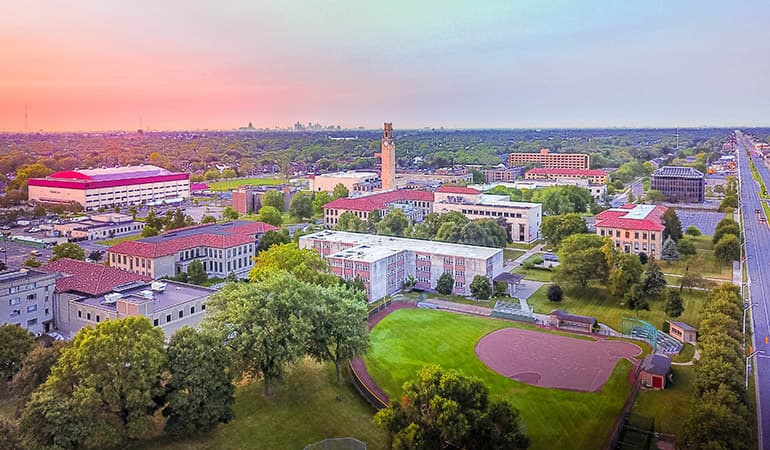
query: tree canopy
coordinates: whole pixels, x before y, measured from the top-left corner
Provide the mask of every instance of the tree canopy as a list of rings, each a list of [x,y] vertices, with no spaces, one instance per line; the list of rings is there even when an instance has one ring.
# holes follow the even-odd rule
[[[258,214],[260,221],[274,226],[279,227],[282,225],[283,218],[281,212],[277,209],[272,206],[264,206],[259,209]]]
[[[79,260],[84,261],[86,256],[85,250],[77,244],[69,242],[63,242],[65,243],[58,244],[53,247],[52,254],[50,261],[54,261],[63,258],[67,258]]]
[[[567,237],[574,234],[581,234],[588,233],[588,229],[585,220],[580,214],[574,213],[550,216],[543,217],[541,227],[541,235],[550,244],[557,246]]]
[[[25,329],[15,325],[9,324],[0,325],[0,341],[3,345],[0,345],[0,377],[6,381],[11,379],[21,368],[24,357],[34,348],[35,344],[33,336]]]
[[[259,253],[255,259],[255,263],[249,274],[252,282],[256,282],[266,279],[274,272],[285,271],[290,273],[300,280],[313,283],[329,285],[338,283],[338,278],[330,273],[327,261],[314,251],[309,249],[300,249],[298,245],[293,243],[275,245]]]
[[[682,237],[682,227],[681,222],[676,212],[673,208],[668,208],[664,213],[662,217],[663,225],[664,225],[663,236],[664,240],[670,237],[674,242],[679,241]]]
[[[608,241],[603,237],[593,234],[576,234],[568,237],[562,241],[558,252],[560,264],[556,272],[556,278],[564,284],[586,287],[591,280],[607,280],[609,273],[609,266],[603,248]]]
[[[276,190],[271,190],[264,193],[261,197],[260,202],[262,206],[271,206],[279,211],[283,212],[285,208],[285,203],[284,196],[283,192]]]

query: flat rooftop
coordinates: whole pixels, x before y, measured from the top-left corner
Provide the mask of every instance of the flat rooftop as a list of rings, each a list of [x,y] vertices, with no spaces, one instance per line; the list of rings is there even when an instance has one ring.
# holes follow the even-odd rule
[[[143,282],[128,283],[122,286],[116,286],[112,292],[101,296],[81,297],[77,302],[110,311],[116,311],[116,303],[107,299],[114,293],[123,295],[118,300],[139,304],[151,303],[150,313],[155,313],[184,304],[190,301],[213,294],[215,290],[207,288],[168,280],[164,280],[165,287],[163,291],[152,291],[151,283]],[[152,294],[152,299],[145,296],[148,292]]]
[[[352,247],[330,255],[329,258],[339,258],[354,261],[371,263],[400,253],[403,250],[394,249],[378,246],[374,247],[367,245],[359,245],[361,246]]]
[[[375,235],[371,234],[355,233],[330,230],[326,230],[304,236],[299,239],[326,241],[351,244],[355,246],[382,247],[391,250],[401,251],[405,250],[437,254],[456,257],[467,257],[477,259],[487,259],[503,251],[501,249],[424,240]]]
[[[342,172],[337,172],[318,175],[314,176],[317,178],[321,177],[336,178],[348,178],[355,179],[366,178],[379,177],[379,174],[374,172],[364,172],[344,171],[340,171]]]
[[[482,205],[506,207],[524,209],[531,209],[541,207],[541,203],[521,202],[511,201],[507,195],[503,195],[481,194],[476,204]]]

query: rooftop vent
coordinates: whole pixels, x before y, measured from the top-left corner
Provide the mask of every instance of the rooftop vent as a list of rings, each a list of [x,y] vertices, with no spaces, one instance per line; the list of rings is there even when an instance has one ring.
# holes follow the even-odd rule
[[[112,292],[114,293],[105,294],[104,296],[104,300],[100,304],[113,305],[117,302],[117,300],[123,297],[123,294]]]
[[[151,290],[154,291],[159,292],[163,292],[165,289],[168,283],[157,281],[151,283]]]
[[[152,300],[154,296],[152,290],[141,290],[139,294],[146,299],[151,300]]]

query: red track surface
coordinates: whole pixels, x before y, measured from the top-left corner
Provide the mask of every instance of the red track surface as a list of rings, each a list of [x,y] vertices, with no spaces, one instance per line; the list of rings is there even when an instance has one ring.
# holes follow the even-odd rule
[[[478,358],[493,370],[505,376],[525,383],[543,387],[579,391],[592,392],[599,391],[609,378],[619,358],[630,358],[641,353],[641,348],[628,342],[605,340],[586,340],[515,328],[507,328],[490,333],[481,339],[477,345],[475,351]]]

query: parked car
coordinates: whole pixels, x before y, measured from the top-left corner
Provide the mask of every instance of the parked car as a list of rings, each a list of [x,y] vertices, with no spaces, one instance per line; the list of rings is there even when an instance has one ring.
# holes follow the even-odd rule
[[[544,252],[543,259],[546,261],[558,262],[558,257],[556,254],[549,252],[545,253]]]

